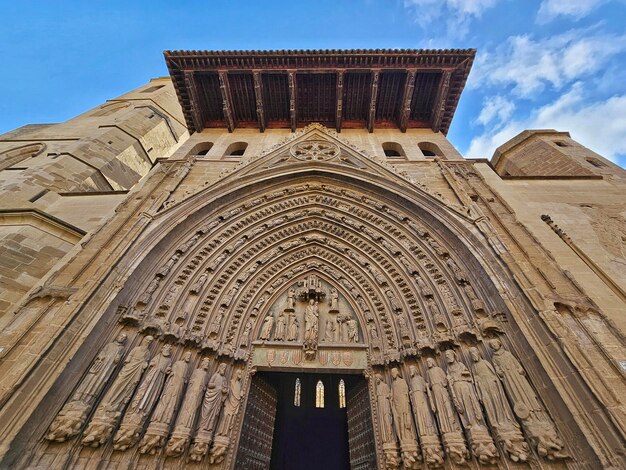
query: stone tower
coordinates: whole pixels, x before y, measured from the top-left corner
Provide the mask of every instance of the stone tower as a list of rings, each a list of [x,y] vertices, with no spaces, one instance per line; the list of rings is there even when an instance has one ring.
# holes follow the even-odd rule
[[[323,468],[392,469],[492,467],[496,468],[587,469],[624,467],[626,368],[624,171],[554,129],[525,131],[498,149],[492,160],[465,160],[445,137],[474,57],[474,50],[353,51],[166,51],[169,74],[63,124],[26,126],[0,138],[1,217],[0,286],[0,468],[186,468],[231,469]]]

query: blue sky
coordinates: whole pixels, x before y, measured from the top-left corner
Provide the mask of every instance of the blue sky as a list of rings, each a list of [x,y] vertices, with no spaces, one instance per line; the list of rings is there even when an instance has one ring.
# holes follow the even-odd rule
[[[0,39],[2,58],[0,78],[0,133],[31,123],[61,122],[147,82],[152,77],[168,75],[161,52],[166,49],[465,48],[478,48],[477,58],[448,136],[465,156],[490,158],[496,147],[525,128],[553,128],[570,131],[574,139],[626,167],[626,0],[450,0],[256,1],[0,1],[0,5],[3,17]]]

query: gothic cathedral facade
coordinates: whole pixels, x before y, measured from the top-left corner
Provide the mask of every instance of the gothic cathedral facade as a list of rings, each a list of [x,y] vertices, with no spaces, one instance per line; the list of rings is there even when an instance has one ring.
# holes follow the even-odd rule
[[[572,140],[567,132],[529,129],[500,147],[490,161],[464,159],[445,137],[476,53],[470,50],[249,51],[167,51],[165,57],[170,74],[62,124],[26,126],[1,136],[0,147],[0,468],[23,469],[433,469],[437,468],[562,469],[626,468],[626,171]]]

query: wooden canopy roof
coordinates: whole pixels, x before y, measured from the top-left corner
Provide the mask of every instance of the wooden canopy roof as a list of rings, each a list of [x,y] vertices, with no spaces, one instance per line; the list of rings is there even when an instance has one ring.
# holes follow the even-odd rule
[[[258,127],[262,133],[267,128],[289,128],[293,131],[312,122],[319,122],[340,132],[342,128],[366,128],[371,132],[376,128],[427,128],[447,133],[475,55],[475,49],[456,50],[364,50],[200,51],[165,51],[164,56],[190,131],[200,131],[205,128],[224,127],[231,131],[238,127]]]

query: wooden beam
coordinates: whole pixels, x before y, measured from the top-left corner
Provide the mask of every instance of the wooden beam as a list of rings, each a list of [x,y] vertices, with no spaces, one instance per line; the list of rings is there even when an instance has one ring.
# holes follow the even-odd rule
[[[368,132],[372,133],[374,130],[374,124],[376,112],[376,108],[378,93],[378,85],[380,74],[380,70],[372,70],[372,80],[370,94],[371,92],[370,99],[367,126]]]
[[[402,102],[402,107],[400,112],[399,123],[399,127],[402,133],[406,132],[408,121],[410,114],[411,109],[410,109],[413,92],[415,84],[416,74],[417,73],[415,69],[407,70],[407,76],[405,82],[405,87]]]
[[[445,109],[452,71],[450,70],[443,70],[440,84],[433,108],[433,114],[431,122],[431,127],[434,132],[440,132],[441,123]]]
[[[192,71],[185,71],[184,73],[185,87],[187,88],[189,96],[190,108],[195,132],[201,132],[204,126],[200,114],[200,105],[195,81],[193,76],[194,72]]]
[[[292,70],[288,72],[289,99],[290,119],[290,127],[292,132],[296,131],[297,122],[296,117],[296,71]]]
[[[345,75],[344,70],[338,70],[337,73],[336,101],[336,131],[340,134],[342,125],[343,91],[344,77]]]
[[[265,117],[263,100],[262,93],[262,83],[261,74],[258,70],[253,72],[255,94],[256,102],[256,109],[260,132],[264,132],[265,128]]]
[[[227,127],[229,132],[233,132],[235,125],[233,116],[232,111],[232,107],[229,90],[227,72],[223,71],[220,71],[219,74],[220,90],[222,98],[223,106],[223,112]]]

